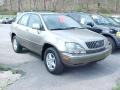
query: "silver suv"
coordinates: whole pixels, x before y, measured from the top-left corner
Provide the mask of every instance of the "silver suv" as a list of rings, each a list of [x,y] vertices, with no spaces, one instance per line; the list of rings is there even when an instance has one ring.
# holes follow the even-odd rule
[[[44,60],[45,64],[46,67],[49,72],[53,74],[59,74],[63,72],[64,68],[64,66],[77,66],[83,64],[91,63],[92,62],[96,62],[102,60],[108,56],[111,52],[111,46],[107,39],[103,36],[94,32],[84,29],[81,25],[76,22],[76,21],[69,17],[58,13],[50,13],[30,12],[26,12],[21,16],[19,20],[18,20],[12,25],[11,38],[13,48],[16,53],[21,53],[23,48],[26,48],[36,53],[41,55],[42,60]]]

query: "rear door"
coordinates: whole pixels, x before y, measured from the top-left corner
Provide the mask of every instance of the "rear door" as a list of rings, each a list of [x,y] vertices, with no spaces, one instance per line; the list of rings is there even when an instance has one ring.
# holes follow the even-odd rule
[[[22,16],[17,23],[14,28],[15,28],[15,32],[18,40],[21,45],[25,47],[28,47],[29,46],[28,39],[28,27],[27,26],[30,14],[26,14]]]

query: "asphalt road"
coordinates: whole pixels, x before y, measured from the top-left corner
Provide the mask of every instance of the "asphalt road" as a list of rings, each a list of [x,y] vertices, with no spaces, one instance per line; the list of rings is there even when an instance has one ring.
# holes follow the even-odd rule
[[[43,61],[41,61],[39,56],[27,50],[23,53],[21,54],[17,54],[13,52],[11,45],[9,33],[10,29],[10,25],[0,25],[0,63],[2,64],[6,64],[15,66],[15,68],[22,70],[26,73],[20,80],[9,86],[7,90],[112,90],[112,87],[114,87],[116,83],[116,82],[120,77],[120,50],[117,51],[104,60],[93,65],[81,66],[77,68],[72,68],[66,69],[64,73],[61,75],[53,75],[47,72],[47,71],[44,65]]]

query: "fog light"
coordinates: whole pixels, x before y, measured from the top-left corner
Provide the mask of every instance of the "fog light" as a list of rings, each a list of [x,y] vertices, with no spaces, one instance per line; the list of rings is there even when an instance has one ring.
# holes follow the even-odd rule
[[[117,32],[116,35],[118,37],[120,37],[120,32]]]

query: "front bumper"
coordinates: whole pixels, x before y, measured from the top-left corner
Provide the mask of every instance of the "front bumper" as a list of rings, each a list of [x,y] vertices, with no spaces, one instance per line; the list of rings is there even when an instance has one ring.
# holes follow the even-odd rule
[[[65,65],[70,66],[78,66],[82,64],[86,64],[91,62],[103,60],[104,59],[111,54],[111,47],[108,48],[101,52],[91,54],[79,55],[75,55],[77,56],[66,53],[62,53],[62,61]]]
[[[120,48],[120,37],[115,35],[112,36],[115,41],[117,49],[118,48]]]
[[[117,38],[116,41],[117,47],[119,47],[120,49],[120,38]]]

